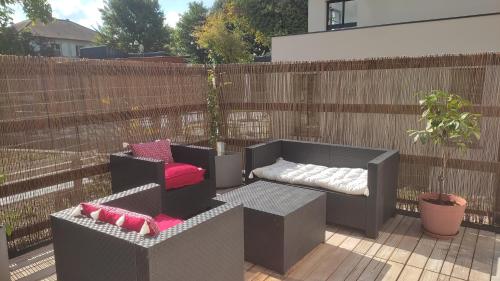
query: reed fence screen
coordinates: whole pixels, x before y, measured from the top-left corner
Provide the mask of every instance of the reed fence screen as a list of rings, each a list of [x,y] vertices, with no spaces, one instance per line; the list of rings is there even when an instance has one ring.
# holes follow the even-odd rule
[[[0,210],[0,218],[15,229],[8,241],[11,252],[18,252],[51,238],[49,214],[90,199],[100,197],[111,192],[110,177],[108,171],[109,154],[123,149],[123,142],[133,143],[164,138],[169,138],[178,143],[206,143],[208,139],[207,94],[208,88],[206,67],[168,64],[107,61],[61,60],[0,56],[0,178]]]
[[[241,151],[245,146],[273,139],[284,138],[373,147],[399,149],[402,155],[398,194],[398,209],[415,212],[418,193],[436,189],[441,157],[437,146],[414,144],[405,131],[424,126],[418,120],[419,110],[417,92],[443,89],[463,96],[475,103],[471,110],[484,114],[481,121],[482,137],[465,155],[454,151],[447,191],[463,195],[469,202],[466,221],[491,226],[500,225],[500,116],[500,54],[481,54],[477,55],[415,58],[391,58],[371,60],[276,64],[218,65],[215,70],[220,116],[220,133],[231,149]],[[207,110],[208,72],[205,66],[112,61],[60,60],[0,56],[0,219],[15,227],[8,244],[12,252],[19,252],[51,238],[49,213],[110,193],[109,154],[123,149],[122,144],[168,138],[175,142],[204,144],[208,143],[210,115]]]
[[[398,209],[416,212],[418,194],[424,191],[436,191],[441,155],[437,146],[416,144],[408,137],[407,130],[421,128],[425,125],[418,121],[420,112],[418,92],[442,89],[462,96],[474,103],[472,111],[483,114],[481,122],[482,137],[468,153],[453,152],[446,192],[462,195],[468,200],[467,221],[479,224],[494,225],[494,218],[499,218],[500,204],[498,193],[500,180],[500,54],[479,54],[481,55],[428,57],[422,58],[392,58],[368,60],[280,64],[221,65],[216,68],[221,114],[221,136],[233,149],[242,151],[244,146],[268,140],[284,138],[361,146],[398,149],[402,155],[398,191]]]

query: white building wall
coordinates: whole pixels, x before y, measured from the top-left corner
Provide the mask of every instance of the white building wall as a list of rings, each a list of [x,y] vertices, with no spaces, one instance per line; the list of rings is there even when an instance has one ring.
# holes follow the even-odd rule
[[[84,41],[71,40],[61,39],[54,39],[50,41],[52,42],[60,45],[61,49],[61,56],[64,57],[78,57],[78,55],[76,51],[76,47],[79,46],[84,47],[88,47],[93,45],[92,43]]]
[[[409,56],[419,56],[445,54],[465,54],[485,52],[500,52],[500,38],[499,34],[500,20],[500,15],[489,15],[463,18],[385,26],[342,30],[272,38],[272,61],[306,61],[371,58],[380,57]]]
[[[368,26],[395,23],[424,20],[455,17],[500,12],[500,0],[354,0],[357,2],[358,26]],[[326,0],[309,0],[308,23],[308,28],[309,32],[326,31],[326,15],[327,11]]]

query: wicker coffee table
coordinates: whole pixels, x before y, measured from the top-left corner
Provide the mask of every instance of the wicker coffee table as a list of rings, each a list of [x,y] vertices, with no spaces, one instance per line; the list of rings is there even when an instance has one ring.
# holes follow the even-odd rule
[[[244,205],[244,238],[245,259],[250,262],[255,263],[282,274],[286,273],[291,267],[315,247],[324,241],[326,215],[325,211],[326,195],[322,192],[315,191],[267,181],[258,181],[246,186],[219,196],[215,199],[223,202],[240,203]]]

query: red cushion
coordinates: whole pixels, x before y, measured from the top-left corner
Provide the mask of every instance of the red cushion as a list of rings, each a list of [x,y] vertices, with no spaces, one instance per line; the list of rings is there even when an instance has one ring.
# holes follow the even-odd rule
[[[171,227],[172,227],[183,222],[183,220],[176,218],[174,218],[164,214],[158,214],[154,219],[154,220],[156,223],[160,232],[168,229]]]
[[[165,181],[167,189],[173,189],[180,188],[185,186],[192,185],[202,182],[204,179],[205,169],[201,168],[189,164],[181,163],[170,163],[165,165]]]
[[[81,214],[86,216],[89,217],[92,212],[96,211],[101,208],[101,205],[92,203],[81,203],[80,205],[82,209],[81,210]]]
[[[124,220],[121,227],[132,231],[140,232],[143,225],[146,221],[150,231],[148,235],[152,236],[156,236],[160,231],[155,221],[152,217],[138,213],[133,212],[119,208],[103,205],[91,203],[81,203],[80,205],[82,209],[81,214],[90,217],[91,213],[100,209],[98,220],[104,222],[116,225],[117,222],[120,217],[124,216]]]
[[[174,161],[171,151],[171,143],[168,139],[166,140],[160,140],[153,142],[146,143],[132,144],[130,146],[133,155],[139,157],[150,158],[160,160],[164,160],[165,164],[169,163],[173,163]]]

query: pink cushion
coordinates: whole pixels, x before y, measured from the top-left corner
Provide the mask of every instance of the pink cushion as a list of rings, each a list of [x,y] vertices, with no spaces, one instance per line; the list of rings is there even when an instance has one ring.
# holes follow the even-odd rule
[[[146,221],[150,231],[148,235],[152,236],[156,236],[160,231],[155,221],[152,217],[138,213],[114,207],[103,205],[91,203],[81,203],[80,205],[82,208],[81,214],[90,217],[91,213],[100,209],[98,220],[104,222],[116,225],[118,219],[124,215],[124,219],[123,223],[120,227],[133,231],[140,232],[143,225]]]
[[[164,214],[158,214],[154,219],[154,220],[156,223],[160,232],[168,229],[174,226],[183,222],[183,220],[176,218],[174,218]]]
[[[171,143],[168,139],[166,140],[159,140],[154,142],[134,144],[131,144],[130,147],[134,156],[162,160],[166,163],[173,163],[174,161],[171,151]]]
[[[101,208],[102,205],[91,203],[81,203],[80,205],[82,209],[81,212],[82,215],[89,217],[92,212],[96,211]]]
[[[167,189],[174,189],[196,184],[202,182],[204,179],[205,169],[194,166],[189,164],[181,163],[170,163],[165,165],[165,181]]]

